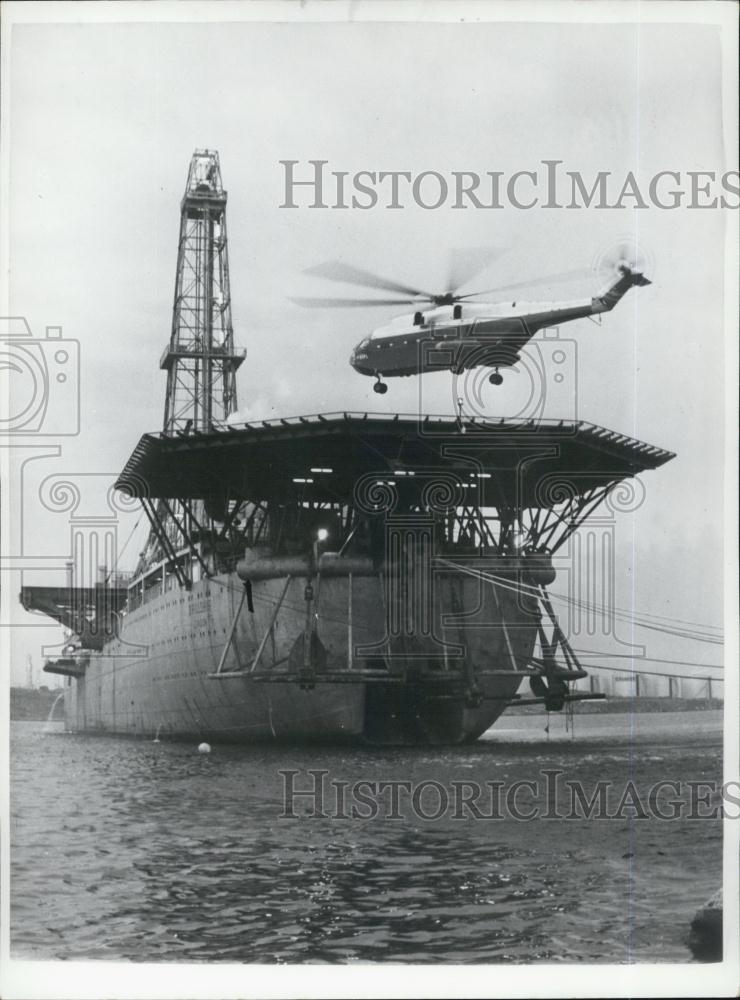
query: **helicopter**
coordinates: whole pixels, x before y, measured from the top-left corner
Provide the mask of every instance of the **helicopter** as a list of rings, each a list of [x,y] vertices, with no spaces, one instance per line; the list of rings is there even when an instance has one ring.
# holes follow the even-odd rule
[[[383,379],[447,370],[459,375],[467,369],[483,366],[493,368],[488,381],[496,387],[504,382],[499,368],[513,367],[519,359],[521,350],[539,330],[582,318],[596,316],[612,310],[630,288],[650,285],[651,281],[643,275],[644,262],[637,248],[622,243],[602,254],[594,268],[564,272],[531,281],[524,281],[476,292],[460,294],[459,289],[472,275],[448,282],[448,290],[442,293],[431,293],[337,261],[318,265],[305,271],[309,275],[395,293],[397,298],[293,298],[294,302],[307,307],[342,307],[414,305],[416,312],[400,316],[366,336],[355,347],[348,361],[358,373],[375,378],[374,391],[383,395],[389,388]],[[595,269],[602,282],[608,274],[607,286],[594,297],[568,301],[542,302],[517,300],[494,303],[469,302],[474,298],[593,275]]]

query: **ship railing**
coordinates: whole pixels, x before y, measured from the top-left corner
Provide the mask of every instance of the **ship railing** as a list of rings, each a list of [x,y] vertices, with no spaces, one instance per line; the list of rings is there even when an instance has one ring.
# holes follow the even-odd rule
[[[135,576],[131,573],[127,585],[128,594],[127,607],[128,612],[136,609],[156,597],[178,587],[178,582],[174,567],[175,560],[183,570],[187,570],[191,578],[196,575],[198,566],[196,560],[191,551],[190,547],[184,547],[176,551],[175,559],[169,558],[161,560],[149,566],[142,572]]]

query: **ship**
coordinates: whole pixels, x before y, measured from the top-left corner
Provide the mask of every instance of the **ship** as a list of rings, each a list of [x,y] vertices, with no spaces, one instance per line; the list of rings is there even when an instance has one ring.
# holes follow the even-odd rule
[[[69,579],[64,586],[23,587],[21,604],[62,624],[70,635],[62,655],[46,662],[45,671],[63,675],[65,724],[71,732],[210,742],[349,742],[372,746],[465,744],[479,739],[511,704],[536,703],[553,712],[598,695],[574,690],[586,674],[554,612],[548,588],[556,578],[557,553],[619,483],[669,462],[672,453],[583,421],[343,411],[257,421],[238,421],[235,373],[245,358],[233,342],[226,233],[226,200],[217,152],[199,149],[192,158],[182,208],[171,339],[160,362],[168,377],[163,431],[143,435],[114,485],[123,495],[140,504],[150,524],[149,538],[130,579],[109,571],[97,582]]]

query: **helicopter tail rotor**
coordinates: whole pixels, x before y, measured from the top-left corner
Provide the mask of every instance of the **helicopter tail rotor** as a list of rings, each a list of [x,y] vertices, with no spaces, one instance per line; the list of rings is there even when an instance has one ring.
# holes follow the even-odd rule
[[[646,286],[653,283],[640,272],[631,270],[628,266],[623,264],[619,266],[619,272],[625,277],[630,278],[630,284],[634,286]]]
[[[631,284],[640,286],[652,283],[645,276],[645,271],[653,271],[652,262],[644,248],[634,238],[622,238],[602,248],[597,254],[593,264],[593,270],[598,280],[600,287],[604,288],[610,285],[621,276],[632,276]]]

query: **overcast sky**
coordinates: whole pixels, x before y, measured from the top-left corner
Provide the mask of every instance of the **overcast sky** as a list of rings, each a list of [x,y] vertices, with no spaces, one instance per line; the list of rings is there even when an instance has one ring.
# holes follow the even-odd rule
[[[119,471],[141,435],[162,425],[165,379],[157,364],[169,336],[181,198],[192,151],[205,146],[219,150],[226,190],[235,340],[249,352],[238,378],[240,409],[249,419],[348,409],[414,412],[420,403],[417,379],[396,380],[383,400],[346,363],[355,342],[394,316],[394,309],[315,311],[290,303],[289,295],[341,295],[344,289],[301,274],[308,267],[332,257],[425,287],[442,288],[450,248],[489,245],[508,248],[480,278],[482,288],[591,264],[599,249],[624,235],[638,235],[653,266],[651,287],[633,291],[598,327],[586,320],[561,328],[577,353],[577,392],[549,399],[547,416],[576,416],[677,452],[674,462],[643,477],[646,499],[638,511],[617,518],[617,604],[647,613],[722,624],[723,241],[728,212],[677,210],[424,210],[411,204],[402,211],[283,210],[282,159],[326,159],[333,170],[502,171],[537,169],[542,159],[559,159],[588,178],[605,169],[615,173],[730,169],[722,134],[720,49],[717,29],[702,25],[350,24],[14,25],[11,41],[10,144],[11,314],[26,316],[37,337],[52,323],[80,343],[82,431],[64,442],[61,458],[39,459],[27,467],[23,486],[24,554],[63,556],[68,551],[69,515],[49,512],[37,498],[41,481],[54,474],[88,475],[90,510],[103,503],[100,482]],[[718,662],[717,647],[697,647],[683,640],[645,635],[652,655]],[[487,412],[506,417],[520,406],[521,376],[510,372],[501,388],[486,393]],[[450,375],[434,375],[423,379],[425,409],[448,414],[454,406]],[[14,668],[22,680],[28,651],[40,662],[38,628],[19,633]],[[592,281],[555,290],[566,298],[595,292]],[[124,541],[138,515],[121,517],[120,536]],[[141,542],[128,546],[122,565],[131,567]]]

